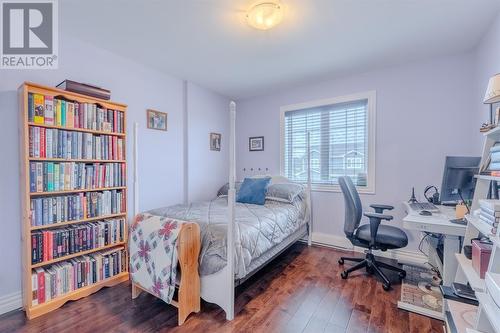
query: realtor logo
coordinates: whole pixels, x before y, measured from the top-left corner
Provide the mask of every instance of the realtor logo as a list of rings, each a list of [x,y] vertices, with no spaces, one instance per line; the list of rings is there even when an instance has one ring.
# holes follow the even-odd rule
[[[28,2],[9,0],[0,0],[0,16],[2,21],[0,38],[1,38],[0,68],[5,69],[56,69],[58,65],[58,31],[57,0],[32,0]]]

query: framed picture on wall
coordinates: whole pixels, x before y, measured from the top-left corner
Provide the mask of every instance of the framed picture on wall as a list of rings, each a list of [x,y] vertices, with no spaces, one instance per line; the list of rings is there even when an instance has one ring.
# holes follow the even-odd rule
[[[221,134],[219,133],[210,133],[210,150],[213,151],[220,151],[221,149]]]
[[[166,113],[154,110],[148,109],[147,112],[147,127],[151,129],[167,131],[167,118],[168,114]]]
[[[262,136],[258,136],[260,137],[250,137],[249,140],[249,151],[264,151],[264,137]]]

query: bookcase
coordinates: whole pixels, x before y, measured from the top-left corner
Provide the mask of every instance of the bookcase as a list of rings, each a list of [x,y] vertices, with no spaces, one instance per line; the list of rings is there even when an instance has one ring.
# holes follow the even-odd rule
[[[445,320],[447,331],[460,331],[490,333],[500,333],[499,307],[491,295],[500,295],[500,290],[494,286],[488,284],[485,278],[480,276],[473,266],[471,260],[464,256],[464,245],[471,245],[471,240],[481,235],[490,239],[494,243],[486,275],[500,277],[500,235],[496,229],[475,213],[481,209],[480,200],[488,198],[492,180],[500,183],[500,176],[481,173],[475,176],[476,184],[470,214],[466,215],[467,226],[461,251],[455,254],[458,263],[458,267],[455,278],[455,282],[467,284],[474,290],[479,306],[465,305],[445,299]],[[479,170],[486,170],[489,163],[491,148],[500,141],[500,127],[496,127],[487,132],[483,133],[484,137],[483,151]],[[475,313],[474,325],[467,327],[461,318],[465,312]]]
[[[112,286],[129,279],[127,249],[128,226],[127,219],[126,105],[95,98],[33,83],[25,82],[18,90],[20,114],[20,178],[21,188],[22,260],[23,305],[29,320],[58,308],[68,301],[76,300],[89,295],[104,287]]]

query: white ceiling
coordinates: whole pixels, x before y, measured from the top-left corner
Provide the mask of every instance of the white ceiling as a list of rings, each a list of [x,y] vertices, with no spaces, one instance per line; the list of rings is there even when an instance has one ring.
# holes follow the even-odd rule
[[[284,22],[270,31],[258,31],[245,24],[244,13],[253,0],[65,0],[60,2],[61,29],[98,46],[184,79],[192,81],[231,98],[244,98],[306,82],[355,73],[378,67],[404,63],[420,59],[466,51],[476,45],[500,9],[500,1],[496,0],[280,0],[286,9]]]

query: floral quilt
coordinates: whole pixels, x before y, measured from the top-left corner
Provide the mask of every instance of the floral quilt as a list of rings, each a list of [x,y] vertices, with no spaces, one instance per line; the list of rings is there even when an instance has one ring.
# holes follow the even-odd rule
[[[130,232],[129,242],[130,260],[130,270],[132,281],[167,303],[171,303],[175,288],[178,255],[177,250],[176,243],[183,221],[161,216],[153,215],[148,213],[144,213],[136,216]]]

